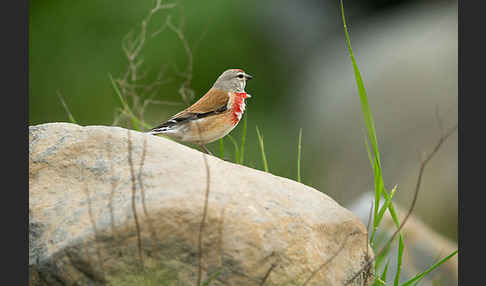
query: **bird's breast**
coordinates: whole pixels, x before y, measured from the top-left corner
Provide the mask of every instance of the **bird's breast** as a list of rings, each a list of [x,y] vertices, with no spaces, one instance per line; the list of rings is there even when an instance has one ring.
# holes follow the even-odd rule
[[[241,119],[243,114],[246,107],[245,100],[248,96],[247,93],[243,92],[238,92],[234,93],[232,105],[231,109],[232,115],[232,122],[235,126]]]

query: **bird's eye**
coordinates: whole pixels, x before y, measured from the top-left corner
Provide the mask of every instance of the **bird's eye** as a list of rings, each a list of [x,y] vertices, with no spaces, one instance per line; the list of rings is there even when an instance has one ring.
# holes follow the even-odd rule
[[[237,77],[241,79],[245,76],[242,74],[238,74]]]

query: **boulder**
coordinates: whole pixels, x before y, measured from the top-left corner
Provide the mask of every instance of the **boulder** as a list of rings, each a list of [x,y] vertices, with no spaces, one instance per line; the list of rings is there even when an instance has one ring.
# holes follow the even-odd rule
[[[66,123],[49,123],[29,127],[29,263],[32,285],[194,285],[200,276],[201,283],[208,280],[214,285],[270,285],[342,285],[363,267],[373,254],[367,242],[366,228],[358,218],[322,192],[295,181],[225,161],[167,139],[117,127],[99,126],[82,126]],[[371,283],[371,272],[365,271],[351,285],[367,285]]]

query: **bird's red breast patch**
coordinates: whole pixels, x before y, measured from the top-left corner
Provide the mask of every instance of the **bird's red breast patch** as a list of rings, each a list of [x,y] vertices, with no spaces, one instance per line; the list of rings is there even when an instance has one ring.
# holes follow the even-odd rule
[[[248,97],[247,93],[243,92],[235,92],[234,95],[234,99],[232,109],[232,116],[233,114],[232,123],[235,125],[239,122],[245,109],[245,104],[244,100]]]

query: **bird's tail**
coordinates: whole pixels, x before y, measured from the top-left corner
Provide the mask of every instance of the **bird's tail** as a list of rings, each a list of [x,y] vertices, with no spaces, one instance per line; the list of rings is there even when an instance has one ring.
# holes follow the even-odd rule
[[[154,128],[147,132],[148,134],[155,135],[160,134],[169,133],[174,130],[174,127],[176,127],[177,122],[173,120],[170,120]]]
[[[161,128],[157,127],[159,128],[154,128],[146,132],[147,133],[151,135],[154,135],[166,133],[169,129],[169,127],[159,127]]]

